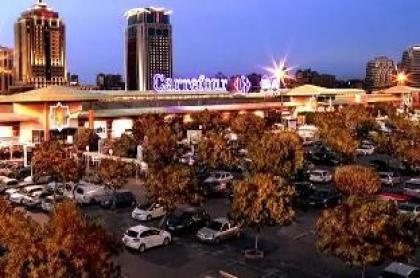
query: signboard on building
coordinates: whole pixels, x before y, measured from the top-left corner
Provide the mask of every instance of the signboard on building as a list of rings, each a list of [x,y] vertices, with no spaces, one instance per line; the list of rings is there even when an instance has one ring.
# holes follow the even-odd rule
[[[50,106],[49,121],[50,119],[50,128],[58,130],[60,132],[64,129],[69,127],[70,125],[70,115],[69,106],[64,106],[59,102],[54,106]]]
[[[222,78],[209,78],[203,75],[201,75],[197,78],[188,79],[184,78],[168,78],[161,74],[156,74],[153,78],[153,89],[157,92],[211,92],[218,93],[223,92],[240,93],[245,94],[249,92],[251,88],[252,84],[246,76],[238,76],[230,79]]]

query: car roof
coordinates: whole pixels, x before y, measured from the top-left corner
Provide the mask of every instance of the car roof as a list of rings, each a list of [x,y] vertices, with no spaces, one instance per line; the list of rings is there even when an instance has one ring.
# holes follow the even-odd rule
[[[220,217],[213,219],[214,222],[218,222],[224,224],[229,223],[229,220],[225,217]]]
[[[418,268],[401,263],[395,262],[393,262],[385,268],[385,271],[398,274],[404,276],[405,276],[411,273],[412,271],[417,270],[418,270]]]
[[[420,177],[415,177],[417,178],[412,178],[406,181],[406,183],[413,183],[420,184]]]
[[[144,231],[147,231],[152,229],[152,228],[145,226],[141,225],[137,225],[137,226],[132,227],[127,230],[134,231],[140,233]]]
[[[420,205],[420,204],[412,202],[402,202],[404,203],[400,203],[399,205],[403,205],[412,207],[413,208],[419,207]]]
[[[37,188],[41,189],[45,189],[45,186],[39,185],[30,185],[32,186],[28,186],[24,187],[24,190],[29,191],[27,190],[39,189]]]

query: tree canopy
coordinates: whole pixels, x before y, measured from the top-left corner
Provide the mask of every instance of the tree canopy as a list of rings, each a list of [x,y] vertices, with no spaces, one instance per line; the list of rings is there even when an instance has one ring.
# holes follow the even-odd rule
[[[0,201],[0,244],[7,249],[4,256],[0,263],[0,276],[13,278],[26,277],[121,277],[120,269],[113,263],[112,258],[119,253],[115,239],[99,226],[85,219],[73,203],[65,202],[58,204],[47,223],[43,225],[37,223],[22,212],[14,210],[11,206],[4,201]]]
[[[134,164],[125,162],[119,159],[115,160],[111,159],[103,159],[100,164],[97,170],[96,174],[99,182],[103,183],[107,187],[114,190],[120,189],[126,185],[129,177],[132,177],[136,169]]]
[[[232,167],[238,163],[237,157],[232,147],[228,143],[226,139],[222,135],[212,132],[208,132],[204,138],[199,142],[197,151],[200,164],[208,167],[214,169],[228,169]]]
[[[381,182],[375,170],[371,168],[358,165],[349,165],[336,168],[334,175],[334,181],[335,185],[340,191],[350,195],[369,195],[377,193],[380,189],[381,185]]]

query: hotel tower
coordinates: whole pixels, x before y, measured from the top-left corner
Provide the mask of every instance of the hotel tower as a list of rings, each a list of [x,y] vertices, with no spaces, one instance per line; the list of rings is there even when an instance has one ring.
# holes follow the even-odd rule
[[[172,41],[172,27],[170,21],[171,11],[163,8],[157,8],[152,7],[146,8],[131,9],[125,13],[128,23],[125,34],[125,66],[126,90],[137,90],[144,91],[153,89],[153,76],[156,74],[162,74],[168,77],[172,77],[173,70]]]
[[[38,88],[45,87],[51,85],[67,85],[65,37],[65,23],[59,18],[59,14],[51,9],[41,0],[37,0],[37,2],[29,9],[21,14],[15,24],[15,81],[16,85],[29,85]]]

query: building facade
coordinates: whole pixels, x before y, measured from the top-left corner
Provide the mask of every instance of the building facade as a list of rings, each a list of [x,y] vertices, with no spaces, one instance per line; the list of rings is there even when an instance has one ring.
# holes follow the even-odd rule
[[[402,60],[400,66],[400,71],[402,71],[408,75],[408,79],[406,85],[414,87],[420,87],[420,45],[416,45],[411,47],[407,50],[403,52]]]
[[[366,70],[366,76],[365,81],[366,89],[371,91],[376,90],[385,89],[393,86],[394,81],[392,76],[396,73],[395,66],[393,60],[387,57],[376,57],[367,63]]]
[[[125,34],[125,58],[126,90],[136,90],[145,91],[153,89],[153,76],[156,74],[162,74],[168,77],[172,77],[173,69],[172,38],[172,27],[170,21],[170,17],[171,11],[161,8],[143,8],[128,10],[125,15],[128,23]]]
[[[121,75],[117,74],[107,74],[101,73],[97,75],[96,82],[96,86],[97,86],[99,90],[124,90],[125,88],[125,83],[124,83]]]
[[[9,90],[9,87],[12,85],[13,81],[13,49],[12,49],[5,47],[0,46],[0,94],[7,94]]]
[[[30,85],[39,88],[51,85],[67,85],[66,58],[65,23],[59,18],[59,14],[47,6],[42,0],[38,0],[30,9],[22,13],[15,24],[15,77],[16,85]]]
[[[327,88],[334,88],[335,86],[336,78],[334,75],[324,74],[320,74],[320,73],[309,68],[310,69],[298,69],[295,74],[295,81],[297,86],[307,85],[307,84],[324,87]]]

